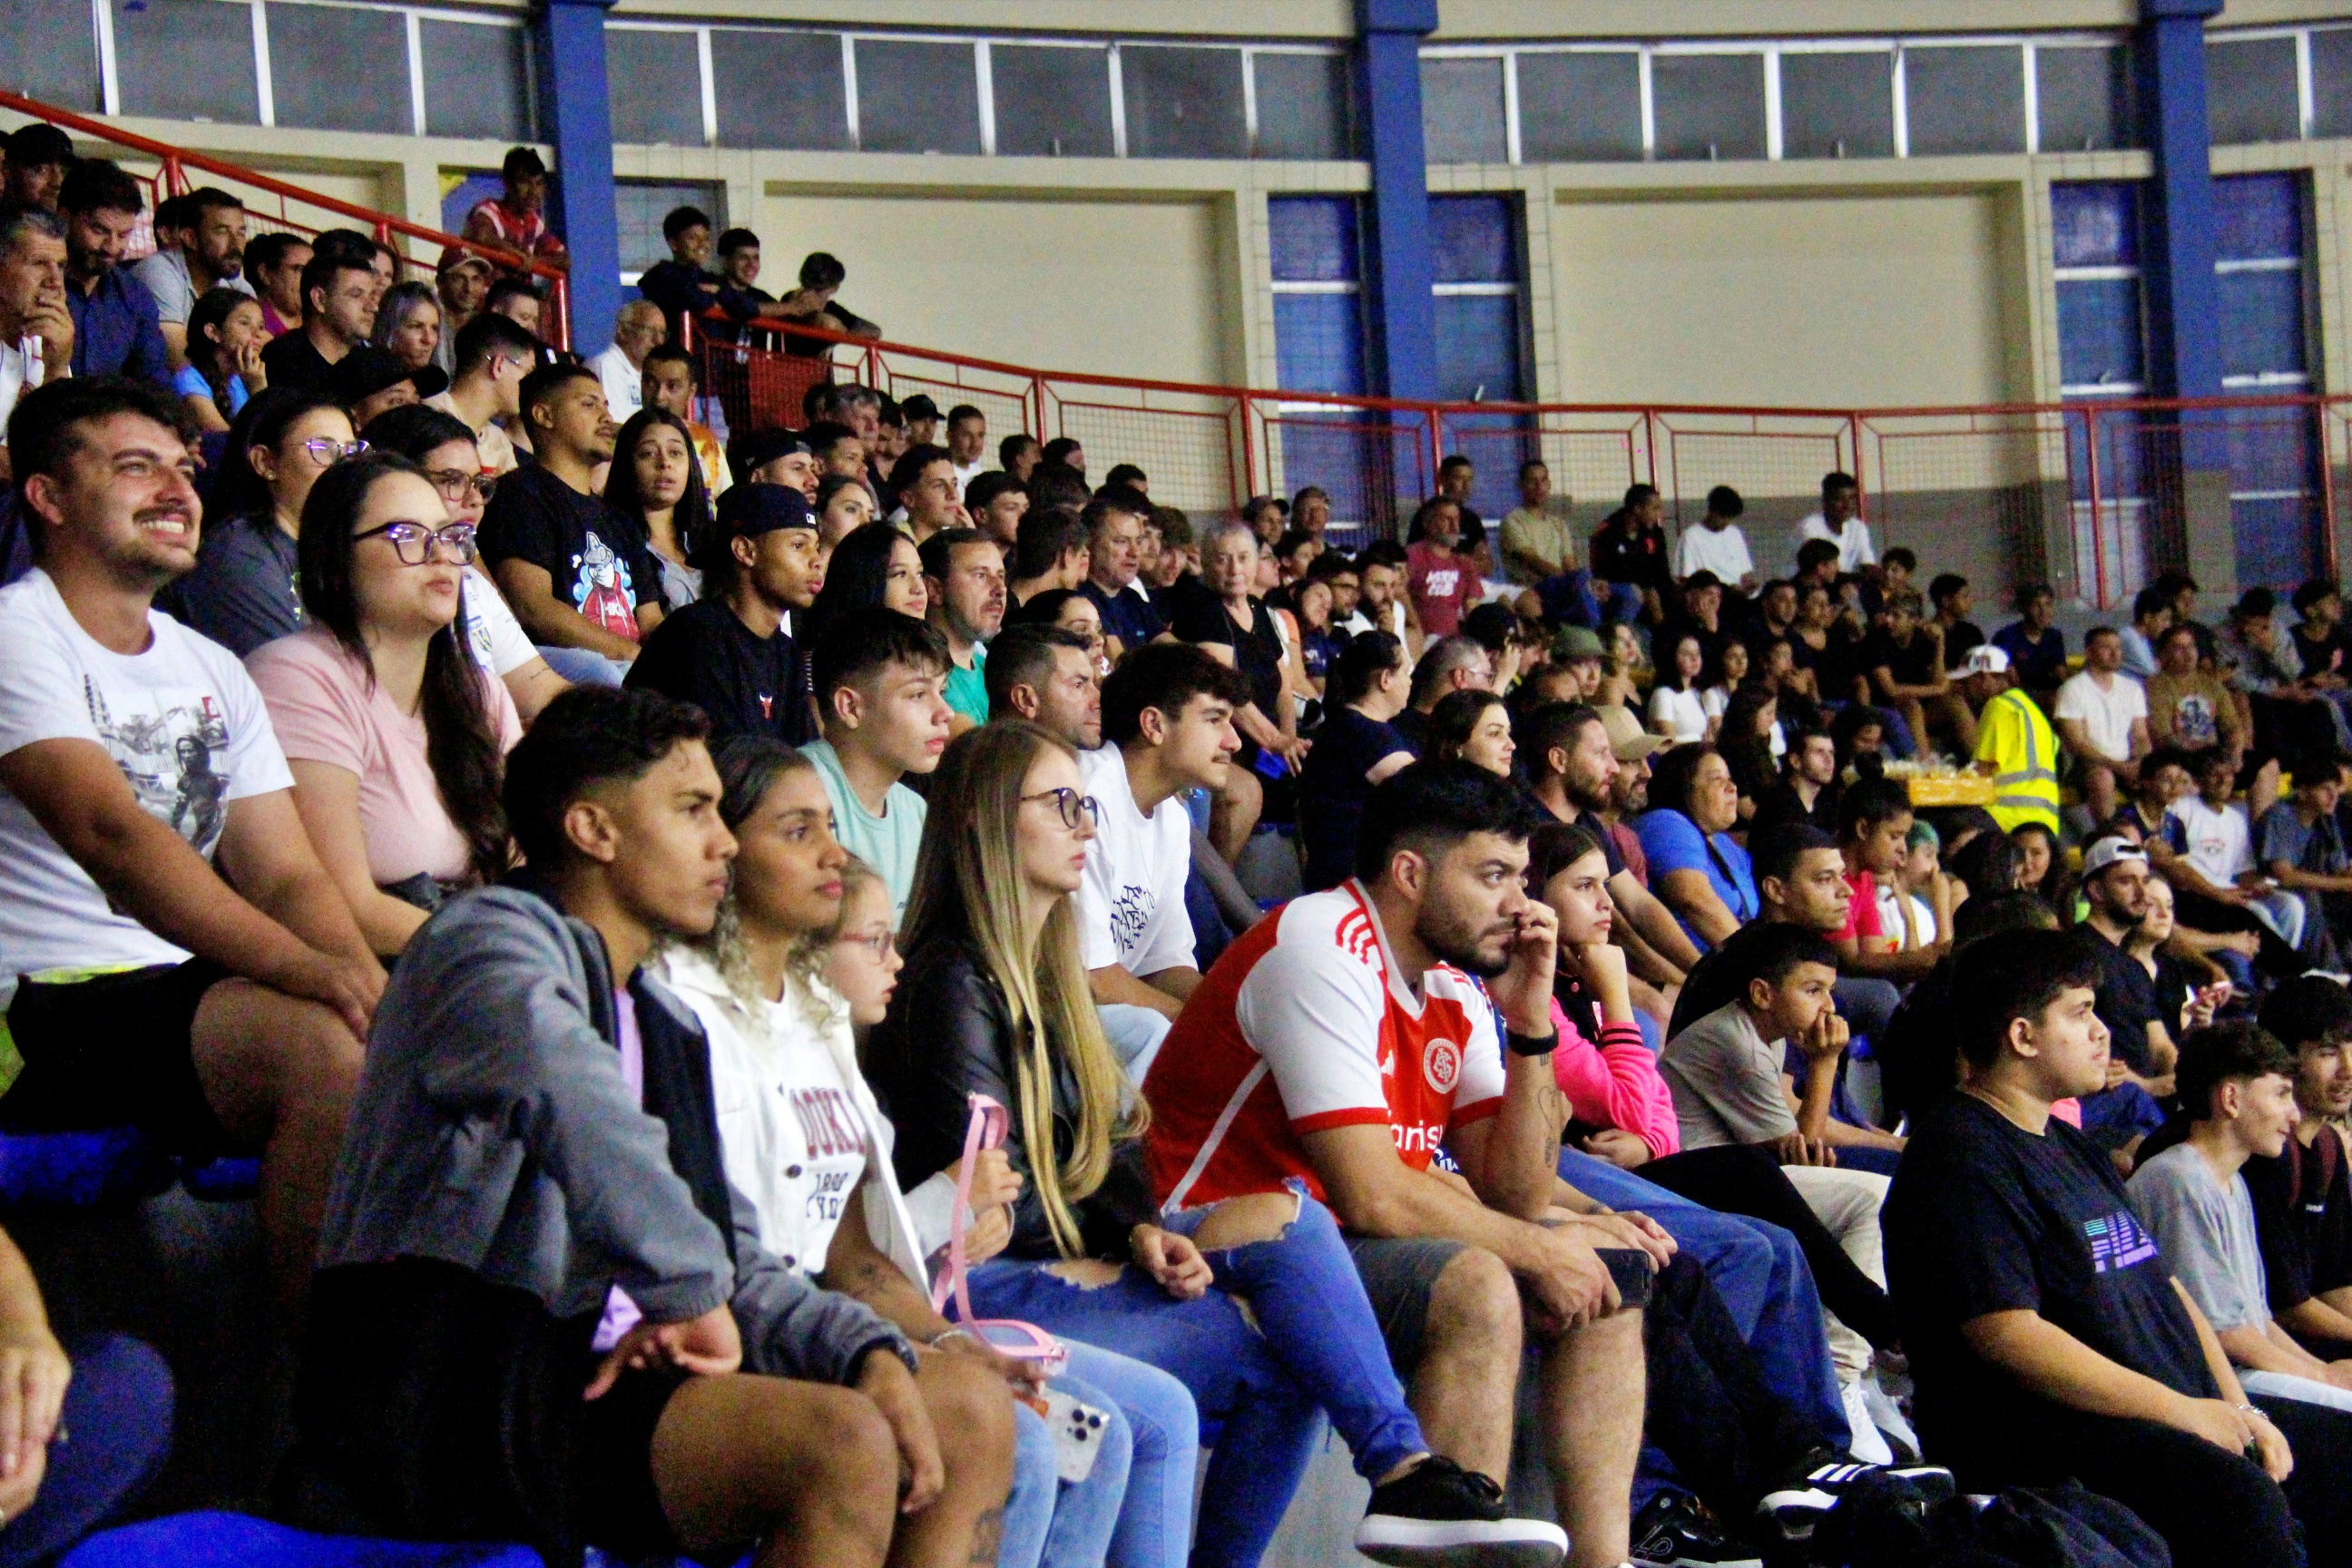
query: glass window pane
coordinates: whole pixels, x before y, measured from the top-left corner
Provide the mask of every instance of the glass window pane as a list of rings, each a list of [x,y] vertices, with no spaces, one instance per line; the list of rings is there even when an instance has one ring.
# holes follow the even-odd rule
[[[251,124],[259,121],[249,5],[234,0],[150,0],[133,10],[130,0],[108,0],[112,5],[119,94],[123,113],[160,118]]]
[[[725,227],[723,185],[712,184],[622,181],[615,184],[615,202],[622,272],[634,275],[670,258],[671,252],[662,232],[662,222],[669,212],[681,205],[693,205],[710,216],[720,228]]]
[[[2310,38],[2314,122],[2312,128],[2314,136],[2338,137],[2352,134],[2352,28],[2313,29]]]
[[[1359,295],[1352,293],[1335,294],[1276,294],[1275,300],[1278,384],[1285,390],[1361,395],[1365,385],[1362,355]]]
[[[971,44],[873,39],[856,41],[859,144],[866,151],[976,154],[981,152],[975,54]]]
[[[1360,276],[1355,198],[1345,196],[1269,197],[1272,277],[1276,281],[1352,281]]]
[[[1517,59],[1522,159],[1527,162],[1638,161],[1643,157],[1638,56],[1631,51],[1521,53]]]
[[[1767,153],[1764,105],[1764,58],[1759,55],[1661,55],[1653,58],[1653,91],[1657,157],[1664,159],[1708,161],[1764,158]]]
[[[1783,156],[1790,158],[1845,158],[1890,157],[1894,154],[1892,55],[1885,51],[1800,53],[1783,51],[1780,59]]]
[[[22,93],[63,108],[96,113],[103,105],[91,9],[86,0],[10,0],[0,7],[0,58],[10,62],[5,73],[10,86]]]
[[[2068,389],[2097,385],[2135,385],[2144,382],[2140,282],[2136,279],[2062,280],[2057,284],[2062,381]]]
[[[2218,279],[2221,302],[2222,367],[2224,376],[2303,371],[2306,366],[2303,272],[2298,267],[2290,270],[2222,273]]]
[[[1909,47],[1904,51],[1909,153],[1912,156],[2022,152],[2024,148],[2022,48],[2011,46]]]
[[[1236,159],[1247,156],[1242,55],[1239,48],[1123,47],[1120,51],[1121,83],[1128,151],[1130,156]]]
[[[2137,265],[2137,187],[2126,183],[2066,183],[2052,184],[2055,265],[2063,268],[2095,266],[2134,266]]]
[[[617,142],[650,145],[698,146],[704,144],[698,41],[692,31],[606,27],[610,107],[614,137]]]
[[[2216,219],[2216,257],[2221,260],[2263,259],[2302,257],[2305,253],[2303,176],[2295,172],[2217,177],[2213,182]]]
[[[1353,106],[1350,63],[1345,55],[1259,52],[1252,56],[1258,130],[1253,155],[1268,159],[1342,160],[1354,156]]]
[[[1033,47],[996,43],[991,48],[997,153],[1005,155],[1110,156],[1115,152],[1109,95],[1108,56],[1107,48]]]
[[[2208,41],[2206,52],[2210,139],[2217,144],[2240,144],[2297,140],[2301,133],[2294,41],[2292,37]]]
[[[1517,282],[1519,275],[1516,205],[1510,197],[1500,195],[1435,196],[1430,200],[1433,282]]]
[[[1516,401],[1520,397],[1518,300],[1509,294],[1472,296],[1441,296],[1434,300],[1438,353],[1437,396],[1445,401]]]
[[[279,126],[409,134],[414,132],[404,16],[397,11],[292,5],[274,0],[266,7],[275,120]]]
[[[719,144],[732,147],[838,151],[850,149],[840,36],[836,34],[719,28],[710,34]],[[793,83],[791,91],[777,91],[780,81]]]
[[[518,142],[536,140],[525,32],[519,26],[487,26],[426,18],[419,21],[429,134]]]
[[[2122,47],[2042,47],[2035,51],[2040,147],[2044,153],[2113,150],[2137,144],[2134,126],[2129,51]]]
[[[1424,57],[1421,62],[1426,159],[1433,163],[1502,163],[1507,160],[1504,107],[1504,60],[1499,57]]]

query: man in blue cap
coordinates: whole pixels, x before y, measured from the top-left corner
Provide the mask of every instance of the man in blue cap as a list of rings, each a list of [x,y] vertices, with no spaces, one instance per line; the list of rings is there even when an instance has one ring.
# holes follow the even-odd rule
[[[739,732],[763,733],[799,746],[814,737],[806,662],[785,626],[786,615],[808,610],[823,583],[823,551],[806,496],[791,486],[757,482],[734,485],[719,500],[717,537],[702,550],[706,596],[671,616],[649,637],[625,683],[694,704],[709,715],[713,740]]]

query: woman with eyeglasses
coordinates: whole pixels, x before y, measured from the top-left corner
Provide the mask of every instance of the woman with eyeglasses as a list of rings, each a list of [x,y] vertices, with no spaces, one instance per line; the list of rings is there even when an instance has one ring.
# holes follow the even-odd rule
[[[858,1066],[856,1026],[880,1020],[899,964],[891,942],[887,888],[832,837],[825,787],[806,758],[769,736],[734,735],[712,748],[723,790],[719,815],[738,839],[732,887],[709,937],[665,950],[656,973],[703,1025],[725,1172],[756,1213],[761,1241],[788,1267],[862,1301],[919,1342],[987,1368],[1025,1395],[1042,1388],[1034,1363],[1001,1355],[932,1309],[927,1261],[950,1241],[960,1163],[911,1191],[901,1190],[888,1155],[896,1136]],[[1014,1488],[1006,1508],[997,1568],[1102,1564],[1110,1551],[1131,1468],[1132,1434],[1115,1400],[1086,1376],[1095,1371],[1111,1386],[1156,1386],[1160,1402],[1189,1409],[1187,1395],[1164,1373],[1100,1351],[1083,1350],[1052,1388],[1105,1415],[1091,1468],[1082,1481],[1058,1480],[1053,1432],[1038,1411],[1019,1404]],[[1021,1185],[1003,1151],[984,1151],[974,1159],[968,1256],[981,1261],[1001,1251],[1011,1232],[1006,1207]],[[953,1466],[961,1436],[950,1420],[936,1418],[943,1457]]]
[[[299,562],[307,628],[247,656],[295,780],[294,801],[308,834],[375,952],[394,956],[447,894],[499,878],[509,863],[509,845],[499,795],[504,753],[521,735],[520,722],[506,689],[473,659],[457,625],[474,542],[471,524],[447,521],[444,501],[414,463],[391,454],[372,454],[339,467],[315,485],[306,504]]]
[[[695,602],[701,595],[704,575],[698,552],[713,542],[712,512],[706,484],[685,422],[659,407],[646,407],[629,418],[620,429],[604,495],[605,501],[638,521],[646,531],[661,572],[664,602],[673,612]]]
[[[370,421],[362,435],[373,450],[391,452],[416,463],[446,506],[446,521],[478,527],[498,480],[485,466],[475,437],[460,419],[426,405],[412,405],[391,410]],[[525,727],[570,683],[547,665],[478,559],[467,565],[462,626],[477,660],[503,682]]]
[[[1370,1304],[1329,1210],[1298,1188],[1162,1215],[1153,1202],[1138,1141],[1150,1114],[1106,1042],[1082,958],[1075,899],[1099,816],[1072,750],[1031,723],[998,721],[950,742],[936,774],[905,926],[906,973],[867,1048],[867,1075],[897,1125],[893,1159],[900,1182],[915,1191],[961,1157],[971,1094],[984,1095],[1007,1108],[1010,1164],[1021,1177],[1006,1251],[971,1274],[972,1309],[1149,1363],[1184,1384],[1203,1419],[1222,1423],[1188,1559],[1194,1565],[1256,1563],[1271,1541],[1319,1439],[1319,1403],[1376,1489],[1357,1544],[1381,1549],[1470,1519],[1500,1522],[1500,1488],[1431,1454],[1389,1361]],[[1192,1510],[1192,1437],[1109,1388],[1134,1430],[1134,1462],[1112,1563],[1182,1563]],[[1149,1540],[1131,1540],[1127,1521],[1150,1517]]]
[[[271,388],[253,395],[231,426],[220,472],[205,507],[205,522],[196,568],[175,587],[170,605],[189,626],[240,655],[301,628],[304,614],[297,589],[297,554],[301,516],[311,489],[329,468],[364,450],[345,412],[326,388]]]

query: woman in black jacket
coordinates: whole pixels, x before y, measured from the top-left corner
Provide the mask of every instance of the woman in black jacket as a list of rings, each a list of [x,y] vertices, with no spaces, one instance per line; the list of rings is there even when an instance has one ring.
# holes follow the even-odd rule
[[[868,1077],[898,1132],[894,1159],[901,1181],[919,1184],[961,1157],[971,1095],[984,1095],[1008,1109],[1006,1152],[1024,1183],[1001,1258],[974,1269],[969,1284],[980,1316],[1025,1320],[1051,1331],[1151,1363],[1191,1390],[1204,1425],[1221,1423],[1202,1508],[1192,1564],[1257,1563],[1285,1513],[1318,1439],[1318,1402],[1353,1448],[1359,1470],[1376,1484],[1359,1546],[1490,1542],[1502,1525],[1501,1489],[1431,1456],[1391,1366],[1368,1300],[1329,1211],[1302,1192],[1255,1195],[1187,1212],[1157,1213],[1137,1140],[1150,1116],[1105,1042],[1082,959],[1074,896],[1099,810],[1086,792],[1075,753],[1040,728],[1019,722],[989,723],[951,742],[931,784],[931,803],[903,931],[907,967],[867,1048]],[[1157,1481],[1168,1495],[1163,1557],[1182,1562],[1191,1508],[1190,1453],[1167,1455]],[[1147,1479],[1149,1412],[1124,1410],[1137,1433],[1129,1499]],[[1248,1294],[1262,1332],[1220,1284]],[[1462,1542],[1435,1540],[1459,1525]]]

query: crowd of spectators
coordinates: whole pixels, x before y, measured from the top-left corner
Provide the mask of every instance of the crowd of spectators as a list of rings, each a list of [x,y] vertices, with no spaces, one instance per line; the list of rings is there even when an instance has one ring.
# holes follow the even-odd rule
[[[1987,637],[1969,582],[1875,542],[1852,477],[1828,474],[1785,573],[1752,551],[1729,486],[1669,538],[1664,498],[1639,484],[1589,534],[1538,459],[1491,528],[1459,455],[1391,540],[1314,488],[1200,517],[1154,500],[1143,469],[930,401],[819,378],[793,427],[734,421],[721,447],[688,337],[821,352],[793,326],[871,334],[821,252],[781,300],[759,289],[760,239],[687,207],[596,360],[548,348],[531,285],[461,249],[413,286],[364,235],[246,238],[243,206],[210,188],[163,204],[152,257],[124,265],[140,186],[31,131],[9,139],[0,272],[10,552],[0,604],[0,1136],[129,1127],[172,1156],[257,1155],[275,1332],[299,1359],[270,1500],[293,1523],[352,1534],[799,1563],[1255,1563],[1266,1552],[1329,1423],[1370,1489],[1355,1543],[1390,1563],[1738,1564],[1793,1552],[1846,1501],[2082,1482],[2187,1567],[2351,1561],[2352,1197],[2347,1194],[2352,860],[2338,812],[2352,756],[2352,648],[2334,583],[2249,592],[2208,628],[2191,580],[2163,576],[2071,659],[2044,585]],[[0,1539],[69,1540],[128,1504],[156,1460],[120,1395],[161,1375],[135,1342],[56,1340],[24,1263],[0,1237]],[[519,149],[466,237],[561,266],[536,157]],[[1517,1433],[1549,1479],[1549,1521],[1505,1509]],[[1927,781],[1990,804],[1914,807]]]

